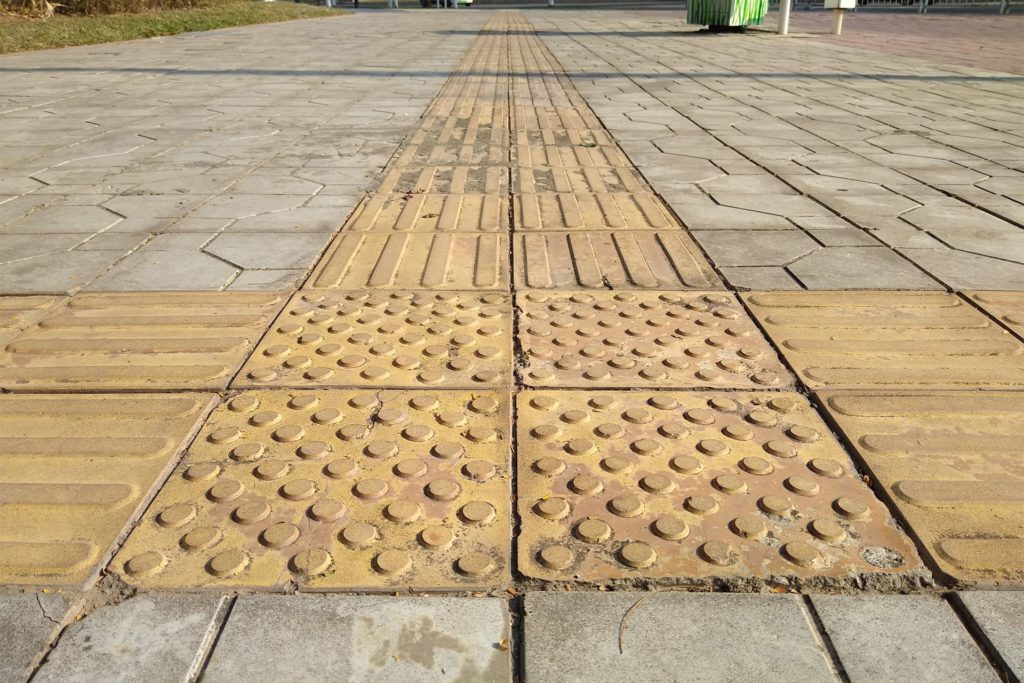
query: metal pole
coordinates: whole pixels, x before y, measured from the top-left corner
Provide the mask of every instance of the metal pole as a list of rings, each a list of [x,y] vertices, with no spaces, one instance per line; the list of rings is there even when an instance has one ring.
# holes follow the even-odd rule
[[[832,35],[841,35],[842,29],[844,10],[838,8],[833,10],[833,18]]]
[[[780,0],[779,5],[778,35],[788,35],[789,23],[791,4],[791,0]]]

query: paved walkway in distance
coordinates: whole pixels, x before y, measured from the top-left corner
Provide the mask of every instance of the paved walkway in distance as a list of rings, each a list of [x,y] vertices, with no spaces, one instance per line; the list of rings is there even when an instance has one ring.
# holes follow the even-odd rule
[[[696,36],[669,13],[410,10],[0,59],[0,82],[24,83],[6,111],[20,131],[0,167],[13,182],[0,238],[29,249],[0,275],[0,626],[0,679],[389,680],[686,680],[1019,680],[1024,672],[1024,513],[1019,452],[1024,430],[1024,296],[1021,284],[1019,113],[1023,83],[1011,76],[766,35]],[[68,54],[91,54],[108,66],[83,65],[101,95],[68,89]],[[365,47],[342,68],[316,62],[331,44]],[[121,236],[143,241],[91,261],[78,255]],[[62,92],[77,98],[78,120],[59,119]],[[90,207],[118,217],[100,228]],[[248,52],[244,73],[222,67]],[[107,103],[133,91],[114,118]],[[318,246],[289,252],[297,234]]]
[[[4,57],[0,74],[5,86],[0,101],[0,275],[7,293],[175,290],[270,290],[294,288],[317,257],[453,67],[472,37],[437,33],[450,23],[439,15],[403,13],[383,21],[363,15],[330,21],[306,21],[219,31],[108,46],[92,46]],[[462,20],[470,30],[484,21],[476,13]]]

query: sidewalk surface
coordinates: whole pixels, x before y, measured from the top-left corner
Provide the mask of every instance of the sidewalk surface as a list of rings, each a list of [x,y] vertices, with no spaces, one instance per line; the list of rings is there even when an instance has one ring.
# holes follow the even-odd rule
[[[1015,17],[857,15],[844,36],[701,35],[671,11],[435,11],[411,9],[0,57],[0,680],[672,680],[1007,681],[1024,677],[1024,88]],[[966,46],[989,34],[989,53],[929,53],[928,42],[955,32]],[[793,24],[814,32],[814,12]]]

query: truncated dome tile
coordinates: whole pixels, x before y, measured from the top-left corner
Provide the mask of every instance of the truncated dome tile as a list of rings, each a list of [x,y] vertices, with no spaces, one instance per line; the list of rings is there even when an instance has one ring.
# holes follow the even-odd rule
[[[304,290],[294,296],[250,358],[235,383],[236,387],[271,386],[485,387],[508,386],[511,380],[511,316],[510,295],[501,293],[443,292],[415,292]]]
[[[864,387],[915,388],[1024,388],[1024,344],[958,296],[947,293],[892,291],[888,292],[755,292],[741,295],[770,338],[807,386],[814,388]]]
[[[853,470],[852,464],[803,397],[793,393],[619,393],[528,391],[518,396],[518,505],[523,527],[519,539],[519,568],[527,575],[545,579],[596,582],[643,578],[685,583],[732,579],[759,584],[777,579],[821,585],[846,584],[889,586],[915,582],[923,571],[911,542],[894,525],[888,513]]]
[[[78,586],[85,584],[110,555],[112,547],[167,475],[214,402],[212,396],[196,394],[160,394],[102,395],[0,395],[0,584]]]
[[[223,389],[280,308],[284,297],[277,293],[217,292],[177,292],[169,293],[125,293],[77,295],[65,307],[45,317],[10,341],[0,352],[0,387],[15,390],[83,391],[101,389]]]
[[[527,361],[521,372],[525,384],[541,387],[731,387],[748,388],[785,386],[791,384],[788,372],[732,294],[691,292],[564,292],[532,291],[517,294],[517,305],[522,314],[517,334]]]
[[[380,231],[417,232],[507,232],[509,224],[508,199],[505,195],[465,194],[437,194],[411,193],[407,194],[376,194],[365,199],[355,213],[344,225],[343,230],[350,232]]]
[[[216,411],[112,564],[130,584],[148,588],[275,587],[293,581],[311,589],[487,589],[502,586],[509,577],[509,409],[507,392],[455,392],[245,391]]]
[[[950,392],[828,391],[820,393],[824,406],[860,456],[873,478],[888,491],[891,501],[942,571],[963,583],[1024,584],[1024,393],[1018,392]]]

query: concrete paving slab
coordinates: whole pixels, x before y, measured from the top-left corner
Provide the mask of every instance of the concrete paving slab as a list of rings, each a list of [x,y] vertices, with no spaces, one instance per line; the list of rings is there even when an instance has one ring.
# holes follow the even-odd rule
[[[785,266],[819,249],[820,245],[803,232],[796,230],[773,231],[765,230],[720,230],[704,231],[693,229],[693,236],[716,265],[724,267],[741,266]]]
[[[998,677],[949,604],[940,598],[926,595],[907,595],[839,596],[816,595],[810,598],[849,679],[853,682],[893,679],[927,681],[997,681]]]
[[[1010,678],[1006,674],[1014,676],[1019,680],[1024,678],[1024,646],[1019,636],[1024,629],[1024,592],[996,591],[972,591],[956,593],[956,598],[964,606],[989,647],[994,651],[997,666],[1002,668],[1004,678]]]
[[[807,288],[813,290],[866,290],[870,289],[911,290],[939,290],[943,287],[927,274],[895,252],[882,246],[866,246],[862,247],[828,247],[799,258],[788,265],[788,270]]]
[[[315,680],[435,681],[444,678],[492,683],[511,682],[510,622],[504,601],[492,598],[431,598],[245,595],[238,597],[204,673],[207,680],[248,682],[254,669],[269,678]]]
[[[164,594],[137,595],[121,603],[101,607],[69,625],[32,679],[36,681],[80,681],[97,680],[127,682],[141,680],[170,683],[192,679],[197,676],[230,603],[229,597],[213,594]]]
[[[74,250],[76,251],[58,251],[7,263],[0,264],[0,294],[71,294],[76,293],[93,281],[124,256],[125,250],[107,251]]]
[[[676,681],[683,674],[688,681],[754,680],[770,676],[802,681],[834,681],[828,660],[809,625],[797,598],[786,595],[600,592],[533,592],[526,595],[525,675],[528,680],[553,680],[579,682],[625,680]],[[566,648],[566,634],[571,634],[572,648]]]
[[[0,630],[5,636],[0,642],[0,680],[9,681],[26,680],[37,661],[45,652],[48,645],[57,635],[69,606],[69,600],[59,593],[7,593],[0,595]]]

